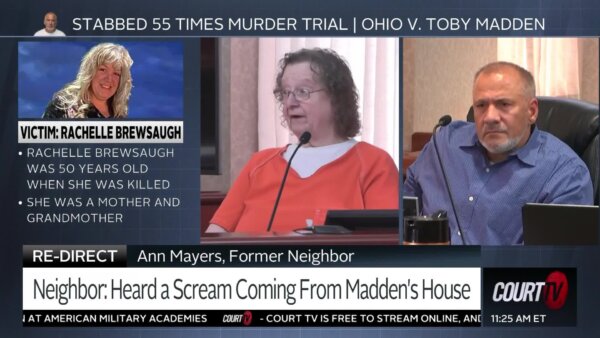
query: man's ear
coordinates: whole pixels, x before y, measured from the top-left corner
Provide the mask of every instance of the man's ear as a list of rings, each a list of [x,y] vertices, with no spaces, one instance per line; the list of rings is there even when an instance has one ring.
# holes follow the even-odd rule
[[[537,120],[539,108],[539,104],[538,99],[534,97],[530,100],[529,104],[528,111],[529,114],[528,119],[531,125],[535,124],[536,120]]]

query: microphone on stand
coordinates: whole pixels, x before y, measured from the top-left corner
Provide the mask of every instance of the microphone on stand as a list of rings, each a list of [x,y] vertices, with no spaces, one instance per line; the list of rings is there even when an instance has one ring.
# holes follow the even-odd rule
[[[434,127],[432,136],[433,140],[434,147],[443,176],[444,181],[449,197],[457,226],[459,232],[459,236],[463,245],[467,244],[463,236],[463,232],[458,218],[453,198],[448,180],[445,171],[439,152],[436,139],[436,132],[438,128],[443,127],[448,125],[452,120],[451,116],[447,115],[443,115],[439,120],[435,127]]]
[[[277,209],[288,174],[289,170],[291,166],[292,160],[299,149],[302,145],[306,144],[310,141],[311,137],[311,133],[307,131],[304,131],[299,138],[299,143],[296,147],[291,156],[286,167],[283,177],[276,199],[270,219],[268,224],[267,231],[268,232],[270,231],[272,226]]]
[[[439,120],[437,124],[434,128],[434,130],[433,132],[435,133],[437,128],[441,127],[446,126],[452,121],[452,117],[449,115],[443,115]]]

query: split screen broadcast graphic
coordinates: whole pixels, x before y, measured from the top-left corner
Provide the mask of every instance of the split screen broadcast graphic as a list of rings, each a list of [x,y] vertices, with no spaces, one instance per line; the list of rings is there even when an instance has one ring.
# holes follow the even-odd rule
[[[454,206],[431,213],[431,197],[402,196],[402,182],[420,153],[431,153],[437,130],[450,128],[439,116],[420,117],[418,112],[408,111],[427,98],[427,88],[417,79],[425,70],[418,56],[437,43],[454,51],[462,49],[442,39],[390,39],[381,48],[392,55],[378,62],[395,67],[388,75],[377,67],[351,71],[366,101],[360,101],[362,130],[351,126],[335,135],[344,137],[343,146],[331,149],[336,159],[312,168],[291,164],[307,158],[323,139],[319,125],[306,137],[298,131],[307,118],[296,107],[312,109],[311,103],[328,98],[329,89],[317,88],[324,75],[299,79],[277,70],[278,56],[269,71],[245,69],[243,47],[262,44],[240,38],[146,39],[63,39],[54,41],[37,39],[18,41],[18,148],[23,170],[19,177],[19,223],[30,232],[45,226],[45,238],[36,238],[23,246],[23,327],[89,326],[94,327],[155,326],[178,327],[232,326],[455,327],[576,327],[578,310],[578,268],[570,266],[542,267],[486,266],[481,258],[491,250],[480,242],[465,242]],[[557,234],[534,233],[541,223],[570,221],[561,217],[543,218],[536,206],[528,206],[526,219],[534,224],[524,232],[526,244],[568,239],[570,245],[598,245],[598,206],[586,207],[585,236],[561,236],[561,224],[552,228]],[[334,187],[311,197],[297,183],[350,157],[352,164],[319,184]],[[351,50],[379,43],[373,38],[344,38],[351,43],[337,52],[352,65],[369,63]],[[247,213],[264,215],[265,225],[239,232],[229,219],[243,220]],[[301,217],[296,214],[289,197],[303,194],[298,209],[327,197],[327,205]],[[409,135],[427,126],[426,149],[400,149],[401,142],[419,143]],[[363,204],[347,196],[357,189],[374,189]],[[277,125],[271,140],[255,128],[262,123]],[[253,200],[263,189],[275,192],[266,204]],[[268,156],[263,148],[282,147],[281,143],[294,146]],[[431,22],[431,30],[442,25],[470,25],[466,22]],[[525,250],[522,236],[506,250]],[[332,56],[307,53],[293,56],[302,59]],[[284,164],[268,162],[278,154],[285,158]],[[287,228],[280,223],[287,219],[301,219]],[[263,151],[249,161],[251,147]],[[370,86],[384,77],[390,85]],[[229,188],[246,198],[226,196]],[[388,190],[393,190],[393,208],[389,208]],[[286,55],[279,46],[272,51],[274,56]],[[315,69],[292,68],[296,75]],[[273,111],[269,118],[259,114],[262,109]],[[489,42],[467,39],[465,45]],[[289,68],[299,63],[288,58]],[[467,97],[465,120],[471,103]],[[479,238],[467,232],[468,241]],[[465,232],[475,231],[466,223]],[[390,27],[403,24],[391,20]],[[382,118],[374,110],[386,111]]]

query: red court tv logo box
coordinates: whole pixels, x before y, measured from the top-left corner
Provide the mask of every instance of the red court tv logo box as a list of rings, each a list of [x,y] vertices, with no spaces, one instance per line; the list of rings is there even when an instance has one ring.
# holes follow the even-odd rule
[[[483,268],[483,326],[575,326],[577,321],[577,278],[576,268]]]

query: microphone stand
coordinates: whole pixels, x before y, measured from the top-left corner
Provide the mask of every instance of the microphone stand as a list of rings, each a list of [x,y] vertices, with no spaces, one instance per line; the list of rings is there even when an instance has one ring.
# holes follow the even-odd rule
[[[267,232],[271,231],[271,229],[277,209],[288,174],[289,170],[291,166],[292,160],[299,149],[303,145],[309,142],[311,136],[310,132],[306,131],[299,137],[299,143],[294,150],[290,158],[286,167],[282,181],[276,199],[272,213],[270,217],[269,224],[268,222]]]
[[[451,117],[448,115],[444,115],[439,121],[434,128],[432,136],[435,150],[437,157],[443,176],[444,181],[448,194],[451,204],[454,215],[455,220],[457,225],[462,244],[466,246],[466,243],[460,223],[457,214],[456,210],[455,205],[451,191],[447,177],[439,152],[436,139],[436,132],[438,128],[448,125],[451,121]]]

